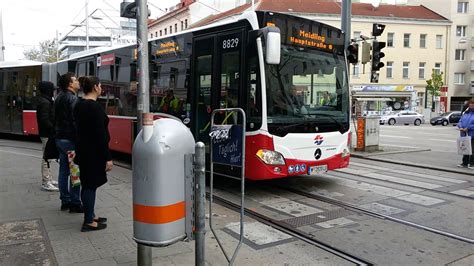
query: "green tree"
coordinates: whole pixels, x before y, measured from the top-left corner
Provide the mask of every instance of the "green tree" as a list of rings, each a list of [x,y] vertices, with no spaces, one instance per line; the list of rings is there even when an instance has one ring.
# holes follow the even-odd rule
[[[432,78],[426,81],[427,85],[426,84],[425,100],[425,108],[427,107],[427,103],[428,93],[432,96],[440,96],[441,87],[444,85],[443,78],[443,72],[437,73],[433,68],[431,77]],[[433,112],[435,109],[435,104],[433,100],[431,108]]]
[[[39,43],[38,47],[26,50],[23,53],[26,59],[37,61],[46,62],[55,62],[59,60],[61,60],[61,58],[57,58],[56,48],[57,48],[56,40],[52,39],[54,40],[46,40]]]
[[[431,77],[431,79],[426,81],[427,85],[426,87],[426,91],[430,93],[433,96],[438,96],[442,95],[440,93],[441,88],[444,84],[443,79],[443,72],[438,73],[433,69]]]

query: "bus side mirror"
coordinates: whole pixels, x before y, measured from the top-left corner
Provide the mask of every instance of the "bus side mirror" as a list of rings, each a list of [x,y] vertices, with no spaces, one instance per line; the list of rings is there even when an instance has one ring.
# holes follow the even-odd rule
[[[266,34],[265,42],[266,44],[266,50],[265,59],[267,64],[272,64],[276,65],[280,64],[281,50],[281,37],[279,28],[275,27],[265,27],[270,29],[269,30]]]
[[[281,41],[280,28],[273,26],[267,26],[267,27],[249,32],[249,40],[255,40],[258,38],[263,36],[265,43],[265,62],[268,64],[280,64],[281,50]]]

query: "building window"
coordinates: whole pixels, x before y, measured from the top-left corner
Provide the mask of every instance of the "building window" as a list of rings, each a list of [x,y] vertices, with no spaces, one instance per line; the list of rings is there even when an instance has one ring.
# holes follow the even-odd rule
[[[461,37],[466,37],[466,30],[467,26],[457,26],[456,29],[456,36]]]
[[[352,73],[354,78],[358,78],[359,77],[360,69],[360,64],[355,64],[353,67],[353,73]]]
[[[426,36],[428,35],[424,34],[420,34],[420,48],[426,48]]]
[[[162,30],[158,31],[160,32],[160,38],[162,35]]]
[[[188,27],[188,21],[189,20],[185,19],[185,29],[189,28]]]
[[[387,47],[394,47],[394,33],[388,33],[387,36]]]
[[[438,49],[442,49],[442,39],[443,35],[436,35],[436,48]]]
[[[151,37],[149,38],[153,38],[153,33],[151,33]]]
[[[354,31],[353,34],[353,39],[357,39],[360,38],[361,34],[361,32],[359,31]]]
[[[167,35],[167,28],[164,29],[164,34]]]
[[[184,23],[185,22],[181,21],[181,30],[184,30]]]
[[[410,47],[410,34],[404,34],[404,47]]]
[[[465,59],[465,50],[463,49],[456,49],[455,52],[455,60],[458,61],[464,61]]]
[[[155,32],[155,37],[158,37],[158,31]]]
[[[178,32],[178,27],[176,22],[175,25],[175,32]]]
[[[389,61],[387,62],[386,71],[386,77],[389,78],[393,78],[393,62]]]
[[[465,73],[455,73],[454,76],[454,84],[460,85],[464,85],[464,83]]]
[[[409,78],[409,62],[403,62],[403,78]]]
[[[173,33],[172,28],[172,26],[169,26],[169,31],[171,35]]]
[[[460,1],[458,1],[457,10],[458,13],[467,13],[468,11],[468,2]]]
[[[441,73],[441,63],[435,63],[435,66],[433,70],[434,73],[439,74]]]
[[[425,79],[425,67],[426,63],[424,62],[420,62],[419,65],[419,79]]]

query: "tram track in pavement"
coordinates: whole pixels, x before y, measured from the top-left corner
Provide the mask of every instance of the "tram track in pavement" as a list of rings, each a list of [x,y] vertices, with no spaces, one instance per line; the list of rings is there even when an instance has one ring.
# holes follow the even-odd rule
[[[470,200],[474,200],[474,195],[472,196],[457,194],[451,192],[438,189],[433,189],[420,186],[412,185],[398,182],[390,180],[383,179],[371,177],[363,174],[352,173],[336,170],[333,171],[339,173],[340,173],[351,176],[355,176],[357,177],[380,182],[384,182],[396,185],[413,188],[419,189],[423,189],[423,191],[427,191],[451,196]],[[395,171],[391,172],[394,173],[398,173]],[[465,181],[467,182],[465,183],[469,182],[471,181]],[[354,180],[358,180],[356,179],[351,179]]]
[[[471,244],[474,244],[474,239],[462,236],[452,233],[430,227],[398,218],[373,211],[357,206],[353,204],[338,200],[333,198],[304,191],[280,185],[275,185],[276,188],[315,200],[323,202],[337,206],[355,213],[364,214],[378,219],[387,220],[415,228],[423,230],[457,240]]]

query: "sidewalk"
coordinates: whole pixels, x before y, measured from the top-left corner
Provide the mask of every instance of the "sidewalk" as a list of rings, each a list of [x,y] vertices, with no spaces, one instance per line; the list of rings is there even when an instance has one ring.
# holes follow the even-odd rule
[[[96,205],[96,215],[105,216],[109,220],[107,229],[96,232],[81,233],[80,230],[83,219],[83,214],[72,214],[58,210],[60,205],[58,192],[47,192],[39,190],[41,181],[39,170],[41,152],[16,148],[0,147],[0,265],[132,265],[136,264],[136,245],[132,238],[132,208],[131,171],[116,166],[109,176],[109,182],[98,190]],[[293,264],[348,265],[346,261],[303,242],[249,219],[246,222],[246,239],[236,260],[236,265]],[[171,246],[163,248],[153,248],[153,265],[194,265],[194,242],[180,242]],[[239,221],[238,214],[215,204],[215,226],[225,247],[231,252],[238,243],[238,229],[235,223]],[[225,265],[226,261],[209,229],[206,235],[206,264],[211,265]],[[53,163],[53,173],[57,174],[57,164]],[[30,147],[34,146],[39,144],[29,143]]]

